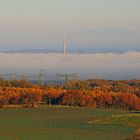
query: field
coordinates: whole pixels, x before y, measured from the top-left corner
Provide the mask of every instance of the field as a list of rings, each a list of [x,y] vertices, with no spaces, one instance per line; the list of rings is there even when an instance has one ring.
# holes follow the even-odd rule
[[[75,107],[38,107],[40,108],[17,109],[0,109],[0,140],[124,140],[132,135],[132,134],[140,125],[140,116],[138,112],[133,112],[116,110],[104,109],[81,108]]]

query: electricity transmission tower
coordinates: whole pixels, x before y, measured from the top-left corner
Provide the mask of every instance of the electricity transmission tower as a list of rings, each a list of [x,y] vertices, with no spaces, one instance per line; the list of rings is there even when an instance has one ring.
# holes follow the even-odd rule
[[[60,80],[64,80],[64,86],[66,86],[67,82],[70,80],[75,80],[79,79],[79,76],[77,74],[73,73],[74,74],[56,74],[56,78]]]
[[[39,75],[39,83],[40,85],[44,85],[45,83],[45,70],[43,69],[41,69]]]
[[[7,73],[8,74],[3,74],[3,78],[7,79],[8,80],[14,80],[18,79],[18,75],[17,74],[13,74]]]

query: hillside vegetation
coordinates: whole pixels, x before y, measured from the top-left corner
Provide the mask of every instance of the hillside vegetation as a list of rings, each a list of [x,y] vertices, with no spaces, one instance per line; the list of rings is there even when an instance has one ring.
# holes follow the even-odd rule
[[[6,108],[7,108],[7,105],[11,105],[11,109],[13,107],[21,108],[18,106],[14,106],[16,105],[20,105],[22,107],[33,107],[41,104],[48,105],[72,106],[86,107],[101,108],[116,108],[126,110],[140,110],[140,80],[117,81],[105,80],[92,80],[80,81],[82,80],[74,81],[69,81],[63,85],[60,86],[56,85],[46,85],[34,84],[26,80],[7,80],[1,79],[0,82],[0,106]]]

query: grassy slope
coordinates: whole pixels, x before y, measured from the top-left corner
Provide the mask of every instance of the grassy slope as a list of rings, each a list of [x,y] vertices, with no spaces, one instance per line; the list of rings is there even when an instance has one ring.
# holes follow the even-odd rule
[[[124,116],[127,116],[128,112],[124,111],[114,110],[105,110],[86,108],[80,108],[60,107],[44,107],[40,108],[27,109],[13,110],[0,110],[0,140],[94,140],[123,140],[131,135],[138,126],[134,125],[133,127],[132,123],[140,124],[140,118],[136,116],[128,117],[124,119]],[[117,119],[112,118],[112,116],[119,116]],[[127,121],[129,123],[132,119],[131,125],[127,125]],[[120,115],[123,116],[123,118],[119,119]],[[124,124],[122,120],[125,120]]]

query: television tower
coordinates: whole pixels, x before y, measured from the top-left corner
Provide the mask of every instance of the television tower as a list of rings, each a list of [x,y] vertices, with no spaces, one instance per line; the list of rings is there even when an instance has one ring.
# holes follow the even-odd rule
[[[63,41],[64,45],[63,43],[64,47],[64,54],[66,54],[68,52],[67,47],[67,40],[65,32],[64,34],[64,43]]]

